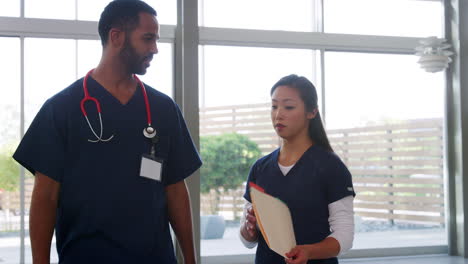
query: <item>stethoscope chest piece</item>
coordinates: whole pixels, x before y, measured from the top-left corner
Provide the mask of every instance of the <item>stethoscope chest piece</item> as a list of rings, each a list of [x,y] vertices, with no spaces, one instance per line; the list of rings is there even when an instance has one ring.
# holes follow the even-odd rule
[[[145,128],[144,127],[143,133],[146,138],[151,139],[155,137],[156,135],[156,131],[153,127],[149,126]]]

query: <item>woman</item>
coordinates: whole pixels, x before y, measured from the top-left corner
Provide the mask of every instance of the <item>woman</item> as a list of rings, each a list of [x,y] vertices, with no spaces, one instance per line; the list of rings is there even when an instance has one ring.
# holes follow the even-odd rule
[[[263,188],[266,192],[278,198],[286,203],[290,209],[293,222],[297,246],[286,253],[287,259],[269,249],[256,224],[256,219],[252,208],[248,186],[243,197],[247,200],[240,229],[240,238],[247,247],[252,248],[258,243],[255,262],[272,264],[285,262],[290,264],[309,263],[329,264],[338,263],[337,256],[351,249],[354,233],[353,200],[355,194],[353,190],[351,175],[346,167],[334,153],[330,145],[321,120],[317,105],[317,93],[312,83],[304,77],[290,75],[282,78],[271,89],[272,106],[271,117],[275,131],[282,139],[282,143],[279,149],[260,159],[252,166],[247,182],[252,182]]]

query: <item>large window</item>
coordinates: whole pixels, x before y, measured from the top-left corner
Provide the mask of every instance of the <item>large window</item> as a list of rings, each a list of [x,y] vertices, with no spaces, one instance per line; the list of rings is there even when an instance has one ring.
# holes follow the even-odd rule
[[[190,192],[202,201],[194,206],[201,214],[200,238],[202,263],[250,263],[255,250],[246,249],[238,238],[239,220],[243,204],[244,183],[253,160],[276,149],[280,142],[272,127],[270,119],[270,88],[280,77],[293,73],[308,77],[316,85],[319,96],[319,107],[334,149],[351,170],[356,190],[356,238],[354,246],[359,256],[374,254],[376,248],[383,249],[399,247],[438,247],[438,253],[447,246],[443,163],[444,73],[430,74],[418,68],[416,57],[411,55],[419,37],[435,36],[443,37],[444,1],[440,0],[254,0],[200,0],[196,2],[167,0],[145,0],[158,11],[158,20],[162,28],[159,50],[146,74],[140,77],[144,82],[176,99],[186,115],[189,129],[194,129],[193,115],[197,115],[195,99],[188,96],[192,91],[185,88],[198,89],[200,148],[204,164],[201,170],[201,192]],[[10,157],[21,137],[22,126],[26,130],[43,102],[72,83],[98,64],[102,49],[96,28],[101,11],[110,0],[0,0],[0,20],[12,23],[0,27],[0,70],[5,77],[0,101],[0,262],[19,263],[21,251],[21,231],[25,233],[24,256],[26,264],[31,262],[28,220],[33,177],[26,172],[24,184],[25,188],[25,230],[21,230],[20,193],[20,168]],[[186,73],[197,67],[194,58],[198,58],[199,83],[192,79],[196,74]],[[198,39],[198,54],[186,48]],[[51,250],[52,262],[58,261],[54,243]],[[32,21],[52,26],[40,29]],[[175,26],[177,21],[185,21],[183,30]],[[196,16],[198,11],[198,23],[186,23]],[[188,4],[177,13],[177,4]],[[243,159],[242,153],[249,153],[250,159]],[[245,257],[240,262],[233,255]],[[186,60],[192,67],[183,67]],[[13,33],[8,27],[19,31]]]
[[[414,55],[402,55],[326,52],[325,56],[326,110],[326,123],[330,140],[336,152],[347,165],[352,174],[357,195],[354,202],[356,235],[353,249],[435,246],[447,244],[444,199],[443,149],[444,77],[442,73],[428,74],[419,68]]]

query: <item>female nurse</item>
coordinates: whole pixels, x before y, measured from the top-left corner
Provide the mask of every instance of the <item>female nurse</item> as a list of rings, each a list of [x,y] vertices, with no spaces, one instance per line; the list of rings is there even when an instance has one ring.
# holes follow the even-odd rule
[[[270,93],[272,101],[271,118],[274,129],[282,141],[281,147],[261,158],[253,165],[248,177],[247,189],[243,197],[247,200],[240,229],[240,237],[245,246],[251,248],[258,244],[255,260],[256,264],[266,263],[271,264],[279,263],[298,264],[333,264],[338,263],[337,256],[346,252],[351,248],[354,235],[353,199],[355,195],[350,172],[331,148],[318,111],[316,89],[308,79],[293,74],[282,78],[273,86]],[[266,193],[279,198],[287,204],[291,213],[297,246],[285,253],[286,259],[270,249],[258,229],[254,212],[252,208],[249,187],[251,181],[264,189]]]

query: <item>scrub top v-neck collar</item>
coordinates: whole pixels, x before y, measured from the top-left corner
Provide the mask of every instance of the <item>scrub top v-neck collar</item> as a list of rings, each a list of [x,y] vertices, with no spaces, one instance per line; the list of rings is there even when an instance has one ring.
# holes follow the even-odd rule
[[[297,169],[295,168],[301,165],[300,164],[304,158],[309,152],[313,150],[316,145],[315,143],[308,148],[294,164],[292,168],[288,171],[288,173],[284,175],[282,172],[280,167],[279,166],[279,157],[281,148],[276,149],[275,153],[274,151],[273,153],[272,160],[274,161],[275,165],[275,169],[280,176],[283,177],[288,177],[288,175],[292,173],[290,172]]]
[[[118,100],[115,96],[110,93],[107,89],[91,76],[90,76],[88,81],[92,81],[95,85],[89,86],[92,87],[96,87],[96,89],[89,90],[91,95],[94,92],[104,97],[112,98],[108,101],[112,101],[112,104],[118,104],[119,106],[124,108],[134,103],[132,102],[138,99],[135,99],[141,96],[139,95],[142,94],[141,88],[137,82],[136,87],[136,88],[129,100],[124,104]]]

